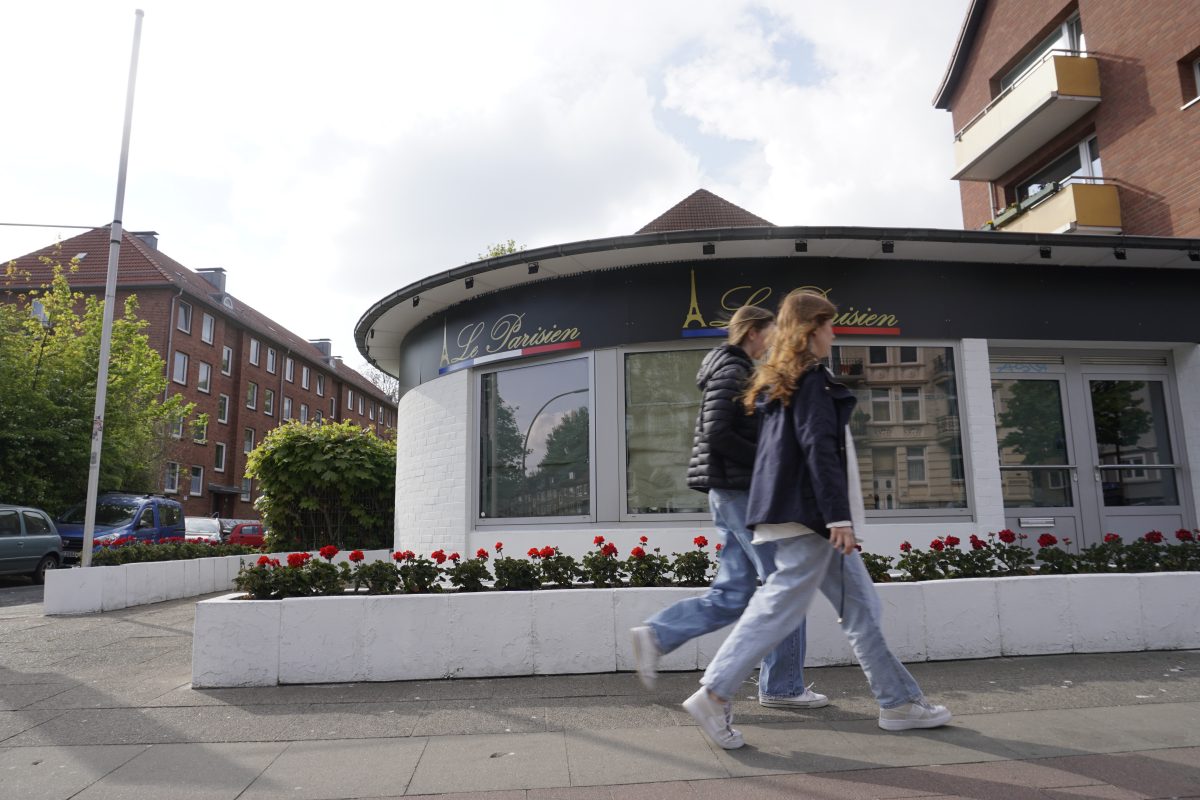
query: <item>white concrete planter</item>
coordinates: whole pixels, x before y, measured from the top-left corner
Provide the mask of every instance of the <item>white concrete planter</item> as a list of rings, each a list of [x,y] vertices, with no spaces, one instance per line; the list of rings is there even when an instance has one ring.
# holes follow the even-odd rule
[[[93,613],[233,590],[235,578],[243,563],[252,564],[258,560],[259,554],[185,560],[136,563],[114,566],[62,569],[47,572],[44,593],[44,615]],[[366,561],[389,560],[392,553],[387,550],[364,551]],[[347,560],[348,552],[343,552],[334,558],[334,563]],[[286,560],[286,553],[275,553],[272,557]]]
[[[656,588],[420,595],[352,595],[267,601],[240,600],[235,593],[197,603],[192,683],[197,688],[309,683],[608,672],[634,668],[627,630],[673,602],[705,592],[694,588]],[[1200,648],[1200,572],[973,579],[878,585],[885,633],[894,651],[904,662],[1072,652]],[[808,664],[812,666],[854,663],[831,606],[819,599],[808,617]],[[662,670],[693,670],[705,667],[727,634],[728,628],[693,640],[661,659]]]

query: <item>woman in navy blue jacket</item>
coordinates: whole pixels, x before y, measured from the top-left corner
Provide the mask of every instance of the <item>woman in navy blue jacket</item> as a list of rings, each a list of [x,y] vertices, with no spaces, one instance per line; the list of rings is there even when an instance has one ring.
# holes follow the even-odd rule
[[[888,648],[880,629],[881,611],[878,596],[856,548],[855,525],[861,525],[862,503],[856,460],[848,425],[856,398],[819,363],[831,353],[835,307],[822,296],[797,289],[782,300],[769,358],[758,368],[745,396],[747,404],[757,404],[761,423],[746,520],[757,542],[775,543],[776,569],[751,599],[747,609],[706,670],[699,690],[682,704],[714,743],[729,750],[743,745],[741,734],[733,728],[729,701],[757,662],[803,620],[818,590],[839,609],[839,620],[880,706],[879,727],[892,731],[943,726],[952,716],[944,706],[929,704],[912,676]]]

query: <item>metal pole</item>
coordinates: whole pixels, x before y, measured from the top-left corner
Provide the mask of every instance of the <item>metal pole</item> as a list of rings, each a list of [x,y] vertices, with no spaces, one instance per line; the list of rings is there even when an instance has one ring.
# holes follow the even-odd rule
[[[81,558],[81,566],[87,567],[91,565],[105,411],[108,374],[120,247],[122,236],[122,218],[131,128],[134,94],[142,23],[144,12],[139,8],[135,13],[135,26],[128,82],[122,142],[119,164],[114,217],[110,232],[109,254],[96,389],[96,396],[92,431],[87,494]]]

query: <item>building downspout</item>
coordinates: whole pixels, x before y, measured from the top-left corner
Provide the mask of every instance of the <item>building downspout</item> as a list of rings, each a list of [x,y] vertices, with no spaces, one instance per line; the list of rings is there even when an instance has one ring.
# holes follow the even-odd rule
[[[166,385],[163,396],[164,402],[168,400],[171,387],[173,364],[173,336],[176,325],[177,304],[182,296],[184,289],[180,288],[177,294],[171,299],[168,323],[168,336],[166,346],[167,351],[164,358]]]

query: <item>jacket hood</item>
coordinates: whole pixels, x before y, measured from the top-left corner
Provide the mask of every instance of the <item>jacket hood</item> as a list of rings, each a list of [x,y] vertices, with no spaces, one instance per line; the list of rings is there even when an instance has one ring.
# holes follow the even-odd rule
[[[696,378],[697,387],[702,391],[706,390],[707,383],[717,371],[731,361],[741,362],[749,370],[753,370],[753,362],[743,349],[735,345],[725,343],[711,350],[704,359],[698,371]]]

